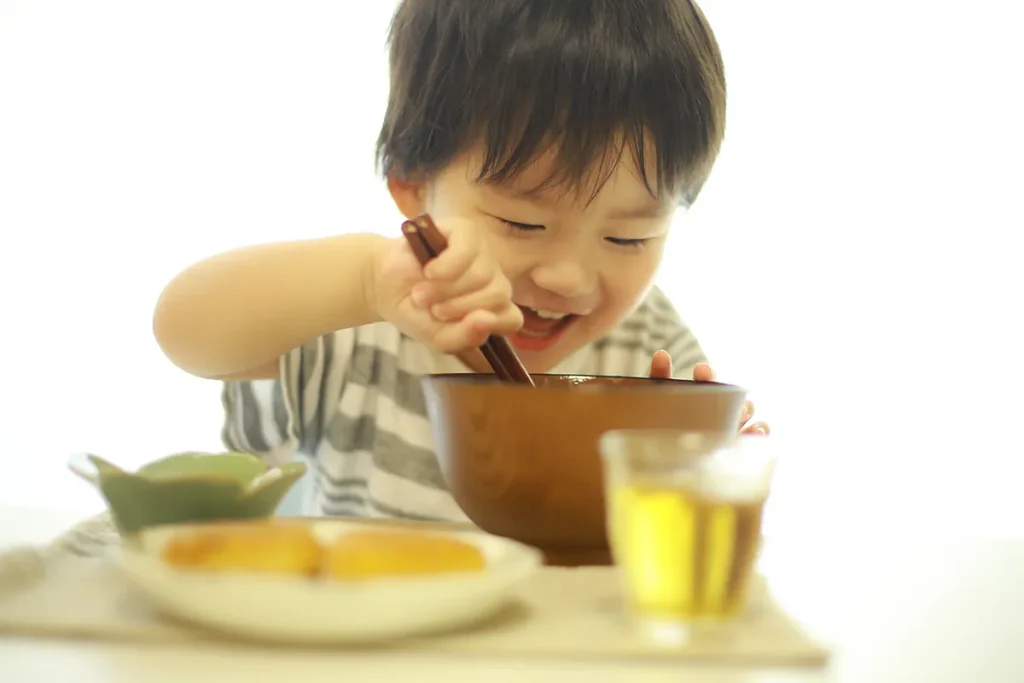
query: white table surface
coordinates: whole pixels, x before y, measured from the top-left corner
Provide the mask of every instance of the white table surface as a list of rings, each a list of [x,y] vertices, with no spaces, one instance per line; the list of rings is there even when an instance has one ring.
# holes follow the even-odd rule
[[[295,652],[239,646],[150,646],[20,638],[0,638],[0,682],[13,683],[72,680],[78,683],[160,683],[165,681],[218,682],[237,678],[248,683],[295,680],[310,683],[352,680],[483,681],[578,682],[627,681],[637,683],[685,680],[694,683],[790,683],[820,681],[880,683],[1024,683],[1024,540],[1004,539],[911,542],[866,531],[857,536],[768,539],[762,565],[781,601],[814,632],[823,636],[836,647],[833,662],[827,669],[798,671],[689,667],[662,664],[557,662],[548,660],[469,659],[462,657],[387,653]],[[83,516],[83,511],[0,509],[0,548],[23,542],[44,542]]]

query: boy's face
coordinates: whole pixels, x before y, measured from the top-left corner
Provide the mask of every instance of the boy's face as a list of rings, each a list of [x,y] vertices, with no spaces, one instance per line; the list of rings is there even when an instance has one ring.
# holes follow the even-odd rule
[[[547,372],[573,352],[606,334],[637,306],[651,286],[662,257],[665,242],[676,201],[654,199],[639,176],[631,155],[627,151],[618,161],[609,178],[596,195],[588,188],[579,193],[556,190],[538,195],[526,193],[549,176],[550,164],[543,156],[514,181],[499,185],[476,182],[481,159],[474,153],[464,155],[427,183],[389,182],[395,201],[406,215],[428,212],[437,220],[458,218],[478,224],[490,249],[513,285],[513,300],[523,310],[525,323],[521,331],[508,338],[528,370],[535,373]]]

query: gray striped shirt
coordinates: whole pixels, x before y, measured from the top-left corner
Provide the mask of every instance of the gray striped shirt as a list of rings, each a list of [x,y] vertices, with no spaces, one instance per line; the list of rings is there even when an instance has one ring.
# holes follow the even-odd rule
[[[339,331],[313,340],[282,358],[278,380],[226,382],[222,394],[226,416],[222,437],[228,449],[251,452],[274,464],[302,456],[309,460],[314,480],[311,499],[304,501],[304,514],[468,521],[447,490],[439,468],[419,377],[426,374],[470,372],[457,358],[433,352],[385,322]],[[691,378],[693,366],[706,360],[697,341],[662,292],[654,288],[637,308],[605,337],[577,351],[552,370],[556,373],[647,376],[653,352],[665,348],[673,358],[676,377]]]

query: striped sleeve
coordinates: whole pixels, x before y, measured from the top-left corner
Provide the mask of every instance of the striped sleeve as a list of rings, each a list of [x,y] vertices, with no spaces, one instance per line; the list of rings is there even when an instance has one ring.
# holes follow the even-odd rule
[[[657,347],[651,350],[651,354],[660,349],[667,351],[673,362],[673,376],[678,379],[692,379],[694,367],[699,363],[707,363],[708,360],[698,340],[692,331],[682,320],[669,299],[660,290],[654,289],[649,299],[650,328],[652,332],[651,339]]]
[[[278,378],[273,380],[239,381],[224,382],[222,400],[225,416],[221,437],[226,447],[231,450],[253,453],[271,464],[279,464],[290,460],[299,452],[313,454],[323,436],[326,426],[340,399],[347,368],[353,351],[355,334],[353,330],[342,330],[314,339],[281,358]]]
[[[673,376],[678,379],[693,379],[693,373],[695,366],[699,363],[708,363],[707,358],[694,334],[684,325],[680,322],[680,327],[673,338],[665,345],[665,349],[673,361]]]

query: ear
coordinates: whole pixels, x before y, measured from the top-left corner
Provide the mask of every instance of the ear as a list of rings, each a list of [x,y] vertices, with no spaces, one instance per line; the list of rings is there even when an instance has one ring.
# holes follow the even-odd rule
[[[411,220],[426,212],[426,183],[422,181],[403,179],[390,174],[387,179],[388,188],[397,208],[407,219]]]

